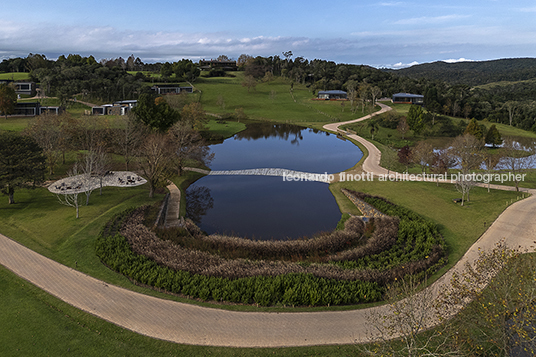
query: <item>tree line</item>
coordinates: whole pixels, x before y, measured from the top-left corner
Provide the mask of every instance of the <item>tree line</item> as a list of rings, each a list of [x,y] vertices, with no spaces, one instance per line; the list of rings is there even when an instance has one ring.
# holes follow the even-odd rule
[[[265,57],[243,54],[238,57],[236,63],[239,70],[244,71],[246,78],[243,84],[249,91],[260,80],[269,80],[274,77],[284,77],[292,83],[306,85],[313,94],[322,90],[346,90],[351,101],[373,101],[380,96],[390,96],[398,91],[424,95],[424,108],[433,113],[506,124],[526,130],[536,131],[536,106],[533,100],[536,89],[536,81],[525,81],[489,86],[473,86],[472,81],[450,82],[438,76],[445,66],[430,66],[436,69],[427,71],[422,75],[412,75],[408,71],[388,71],[364,65],[347,64],[317,59],[310,60],[287,51],[279,55]],[[159,82],[195,81],[200,75],[199,65],[187,59],[171,62],[145,63],[132,55],[126,59],[121,58],[96,60],[93,56],[85,57],[78,55],[61,56],[55,61],[46,59],[43,55],[31,54],[25,58],[6,59],[0,63],[0,71],[29,72],[32,80],[40,83],[41,88],[47,95],[61,98],[62,102],[76,94],[83,94],[90,98],[108,101],[127,99],[137,99],[140,95],[149,91],[148,83],[154,82],[154,78],[146,76],[147,72],[160,73]],[[513,60],[521,66],[519,70],[512,72],[512,77],[508,77],[508,72],[502,71],[500,78],[513,80],[534,78],[533,74],[521,60]],[[466,69],[464,73],[482,74],[495,71],[491,61],[475,69]],[[220,76],[227,75],[221,69],[213,68],[206,76]],[[222,55],[217,59],[230,60],[227,56]]]

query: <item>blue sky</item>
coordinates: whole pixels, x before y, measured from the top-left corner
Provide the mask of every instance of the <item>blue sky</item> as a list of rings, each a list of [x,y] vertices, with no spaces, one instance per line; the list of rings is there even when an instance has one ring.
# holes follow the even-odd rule
[[[438,61],[483,60],[518,57],[536,57],[536,1],[457,0],[441,1],[355,1],[280,0],[264,1],[180,1],[162,0],[155,2],[135,0],[126,1],[122,0],[26,0],[22,2],[7,1],[0,6],[0,59],[37,53],[45,54],[48,58],[55,59],[61,54],[75,53],[103,58],[127,57],[133,54],[146,62],[209,58],[224,54],[235,59],[241,54],[257,56],[282,55],[283,51],[292,51],[294,55],[312,59],[318,58],[337,62],[395,68],[420,63]]]

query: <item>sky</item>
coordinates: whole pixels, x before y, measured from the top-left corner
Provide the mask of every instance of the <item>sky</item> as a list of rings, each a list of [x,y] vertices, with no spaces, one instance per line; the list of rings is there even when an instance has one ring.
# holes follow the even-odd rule
[[[147,62],[209,59],[224,55],[236,60],[242,53],[254,56],[283,56],[281,52],[292,51],[294,57],[328,60],[338,63],[363,64],[379,68],[401,68],[416,64],[437,61],[479,61],[503,58],[536,57],[536,1],[460,0],[367,1],[355,0],[324,1],[310,0],[231,1],[135,0],[27,0],[20,2],[3,0],[0,6],[0,58],[25,57],[30,53],[44,54],[51,60],[62,54],[92,55],[97,59],[136,56]]]

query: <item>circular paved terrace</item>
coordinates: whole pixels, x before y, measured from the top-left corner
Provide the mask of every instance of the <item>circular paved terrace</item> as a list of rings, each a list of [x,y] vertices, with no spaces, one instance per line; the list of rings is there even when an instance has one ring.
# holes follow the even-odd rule
[[[90,176],[83,174],[80,175],[67,177],[57,181],[48,186],[49,191],[56,194],[72,194],[92,191],[101,187],[101,176]],[[128,171],[107,171],[102,177],[102,187],[132,187],[142,185],[148,182],[147,180],[135,173]]]

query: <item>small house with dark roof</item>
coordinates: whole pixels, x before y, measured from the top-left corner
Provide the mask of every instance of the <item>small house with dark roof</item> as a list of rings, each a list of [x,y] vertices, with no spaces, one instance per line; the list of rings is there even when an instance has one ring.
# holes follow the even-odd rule
[[[318,94],[317,99],[322,100],[330,100],[347,99],[347,92],[340,90],[330,90],[328,91],[319,91]]]
[[[399,104],[403,103],[406,104],[410,104],[423,105],[424,103],[424,95],[405,93],[397,93],[392,96],[392,102],[395,103]]]

